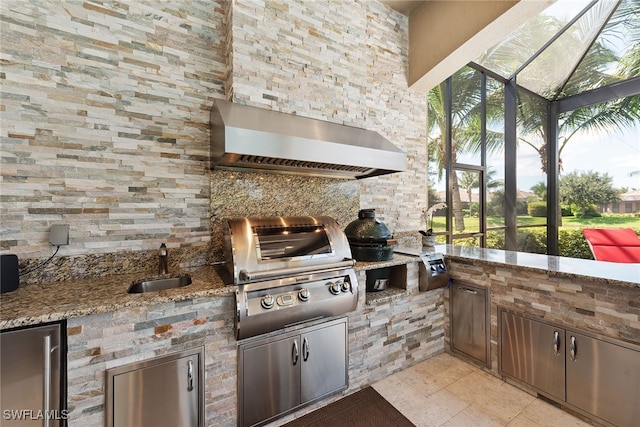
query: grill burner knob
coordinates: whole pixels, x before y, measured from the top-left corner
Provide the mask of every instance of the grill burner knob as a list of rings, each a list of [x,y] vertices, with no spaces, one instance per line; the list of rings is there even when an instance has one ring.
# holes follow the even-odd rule
[[[298,298],[302,301],[308,301],[310,297],[310,293],[308,289],[304,288],[301,288],[298,294]]]
[[[266,309],[269,309],[273,307],[275,303],[275,301],[274,297],[268,294],[264,296],[263,296],[261,300],[261,306]]]
[[[341,288],[342,292],[349,292],[350,290],[350,283],[346,281],[344,281],[343,283],[342,281]]]
[[[337,295],[341,293],[340,283],[336,283],[330,282],[326,284],[329,286],[329,290],[333,295]]]

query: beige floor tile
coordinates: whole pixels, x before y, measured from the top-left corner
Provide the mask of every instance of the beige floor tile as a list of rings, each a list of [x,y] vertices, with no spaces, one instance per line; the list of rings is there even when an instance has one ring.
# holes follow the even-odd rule
[[[558,426],[569,427],[585,427],[591,425],[557,407],[541,399],[537,399],[524,409],[521,415],[531,420],[532,420],[542,427],[554,427]]]
[[[466,363],[448,354],[443,353],[396,374],[405,381],[405,383],[414,387],[419,387],[425,394],[429,395],[442,389],[471,373],[477,371],[477,369]]]
[[[407,394],[412,392],[408,388],[405,382],[397,375],[391,375],[371,386],[389,402],[393,404],[399,400],[408,398]]]
[[[507,427],[541,427],[540,424],[539,424],[528,418],[522,414],[520,414],[517,416],[507,424]]]
[[[479,371],[470,374],[450,385],[446,389],[471,405],[504,425],[513,419],[532,403],[536,398],[484,372]]]
[[[469,406],[441,426],[446,427],[468,427],[472,426],[493,427],[500,427],[504,425],[501,422],[473,406]]]
[[[414,399],[410,402],[402,401],[398,402],[396,407],[412,422],[418,427],[435,427],[440,426],[454,417],[468,406],[466,403],[445,390],[440,390],[427,397],[421,396],[417,399]]]
[[[497,426],[520,427],[586,427],[590,425],[564,411],[513,386],[450,354],[442,353],[403,371],[394,374],[374,384],[373,388],[418,427],[492,427]]]

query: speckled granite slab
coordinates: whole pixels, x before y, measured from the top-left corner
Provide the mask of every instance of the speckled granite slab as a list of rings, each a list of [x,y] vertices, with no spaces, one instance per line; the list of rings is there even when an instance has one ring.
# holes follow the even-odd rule
[[[99,313],[112,312],[124,307],[142,307],[164,302],[185,300],[206,296],[233,296],[237,287],[225,285],[213,266],[182,268],[179,272],[191,274],[193,284],[181,288],[138,294],[128,294],[127,290],[132,281],[143,279],[145,275],[135,274],[124,274],[98,278],[51,282],[21,286],[18,290],[0,295],[0,329],[4,329],[47,322]],[[507,266],[528,271],[544,272],[552,276],[586,280],[593,283],[640,288],[640,264],[621,264],[543,255],[448,245],[437,245],[434,250],[459,261]],[[359,271],[417,262],[417,258],[396,252],[392,260],[381,262],[358,262],[355,268]],[[405,250],[409,255],[419,253],[421,249],[411,248],[398,248],[398,252]]]
[[[631,264],[617,263],[535,254],[519,252],[450,245],[436,245],[434,252],[439,252],[449,257],[464,261],[475,262],[481,262],[498,266],[505,265],[524,270],[543,272],[555,277],[576,278],[598,283],[640,288],[640,264]],[[415,255],[419,254],[422,249],[415,247],[411,248],[398,248],[398,250]]]
[[[133,294],[126,293],[132,281],[141,279],[145,275],[135,274],[124,274],[98,278],[52,282],[22,286],[18,290],[0,295],[0,329],[4,329],[53,321],[99,313],[112,312],[125,307],[142,307],[164,302],[185,300],[209,296],[232,296],[236,290],[235,286],[226,286],[212,266],[204,266],[183,269],[179,272],[190,274],[192,278],[192,284],[179,288],[152,292]]]

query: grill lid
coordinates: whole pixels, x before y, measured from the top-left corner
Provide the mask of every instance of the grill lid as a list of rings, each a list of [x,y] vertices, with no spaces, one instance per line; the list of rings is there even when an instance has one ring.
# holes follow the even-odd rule
[[[303,274],[313,271],[351,267],[353,263],[347,238],[334,219],[326,216],[288,217],[247,217],[227,219],[223,224],[223,245],[227,270],[236,285],[294,274]]]
[[[377,132],[255,107],[237,104],[218,99],[214,103],[211,114],[211,160],[213,168],[222,169],[259,170],[265,172],[275,172],[352,179],[357,179],[403,171],[407,170],[407,159],[405,154]]]

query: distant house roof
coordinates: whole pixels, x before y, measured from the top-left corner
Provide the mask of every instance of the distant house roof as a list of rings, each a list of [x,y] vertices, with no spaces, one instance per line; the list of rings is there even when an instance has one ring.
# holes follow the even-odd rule
[[[624,202],[635,201],[640,201],[640,190],[632,190],[634,191],[627,192],[620,195],[620,200]]]

